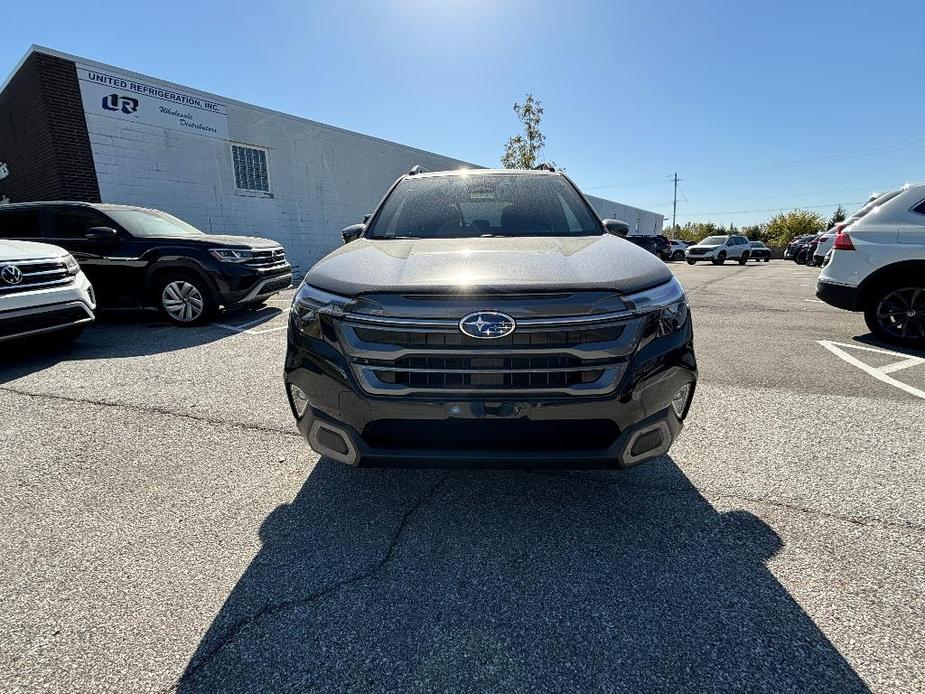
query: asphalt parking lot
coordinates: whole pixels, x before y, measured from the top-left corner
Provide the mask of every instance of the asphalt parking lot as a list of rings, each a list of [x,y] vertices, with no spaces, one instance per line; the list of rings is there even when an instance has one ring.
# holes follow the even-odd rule
[[[670,455],[625,472],[416,471],[348,468],[316,457],[295,433],[281,381],[288,294],[258,313],[225,314],[216,325],[182,331],[143,314],[105,316],[66,352],[6,352],[0,365],[0,514],[8,520],[0,539],[0,689],[7,691],[678,691],[925,691],[925,354],[903,354],[868,341],[863,319],[814,301],[815,270],[775,261],[746,267],[671,264],[691,295],[701,381],[685,431]]]

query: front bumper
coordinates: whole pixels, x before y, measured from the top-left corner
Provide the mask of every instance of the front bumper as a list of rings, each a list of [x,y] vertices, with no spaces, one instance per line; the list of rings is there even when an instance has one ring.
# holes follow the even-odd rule
[[[93,322],[96,305],[93,288],[84,274],[80,271],[69,284],[10,294],[0,295],[0,341],[5,341],[29,337],[88,324]]]
[[[616,389],[606,395],[554,396],[523,394],[376,396],[363,391],[342,355],[329,344],[291,330],[285,370],[286,390],[299,430],[317,452],[341,462],[368,466],[465,467],[538,467],[603,468],[626,467],[665,453],[677,438],[696,386],[697,375],[690,320],[680,332],[652,340],[632,355]],[[293,398],[293,385],[305,394],[309,404],[302,414]],[[671,402],[686,385],[689,394],[677,414]],[[339,446],[338,436],[346,441]]]
[[[212,275],[218,292],[218,302],[225,306],[231,306],[258,302],[292,286],[292,267],[288,264],[268,270],[257,269],[248,266],[229,263],[217,263]]]

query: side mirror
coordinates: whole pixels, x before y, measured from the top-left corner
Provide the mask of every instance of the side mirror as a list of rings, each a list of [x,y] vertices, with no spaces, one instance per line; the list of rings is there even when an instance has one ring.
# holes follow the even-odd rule
[[[625,222],[613,219],[603,219],[603,224],[609,233],[617,236],[624,237],[628,235],[630,230],[629,225]]]
[[[99,241],[112,241],[116,239],[119,233],[111,227],[99,226],[88,229],[85,234],[86,240]]]
[[[348,226],[342,230],[342,237],[345,244],[349,243],[359,238],[362,233],[365,229],[365,224],[360,223]]]

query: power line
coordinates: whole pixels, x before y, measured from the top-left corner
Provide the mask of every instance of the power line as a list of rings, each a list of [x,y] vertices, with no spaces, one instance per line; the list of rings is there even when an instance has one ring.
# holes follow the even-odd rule
[[[685,217],[712,216],[717,216],[735,214],[764,213],[769,212],[784,212],[783,208],[776,208],[761,209],[745,210],[721,211],[686,213],[678,216]],[[860,205],[864,201],[853,202],[815,205],[795,208],[790,208],[793,210],[810,210],[824,208],[832,208],[844,205]]]

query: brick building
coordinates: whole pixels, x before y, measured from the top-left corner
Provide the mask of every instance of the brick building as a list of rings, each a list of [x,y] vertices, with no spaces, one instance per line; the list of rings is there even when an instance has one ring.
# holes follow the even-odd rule
[[[33,45],[0,91],[0,199],[12,202],[60,199],[132,204],[163,209],[208,232],[261,235],[283,242],[293,261],[305,269],[340,243],[339,229],[362,219],[396,178],[417,163],[431,170],[453,169],[474,164],[221,97]],[[664,216],[593,196],[590,200],[601,216],[621,218],[640,233],[660,233]]]

